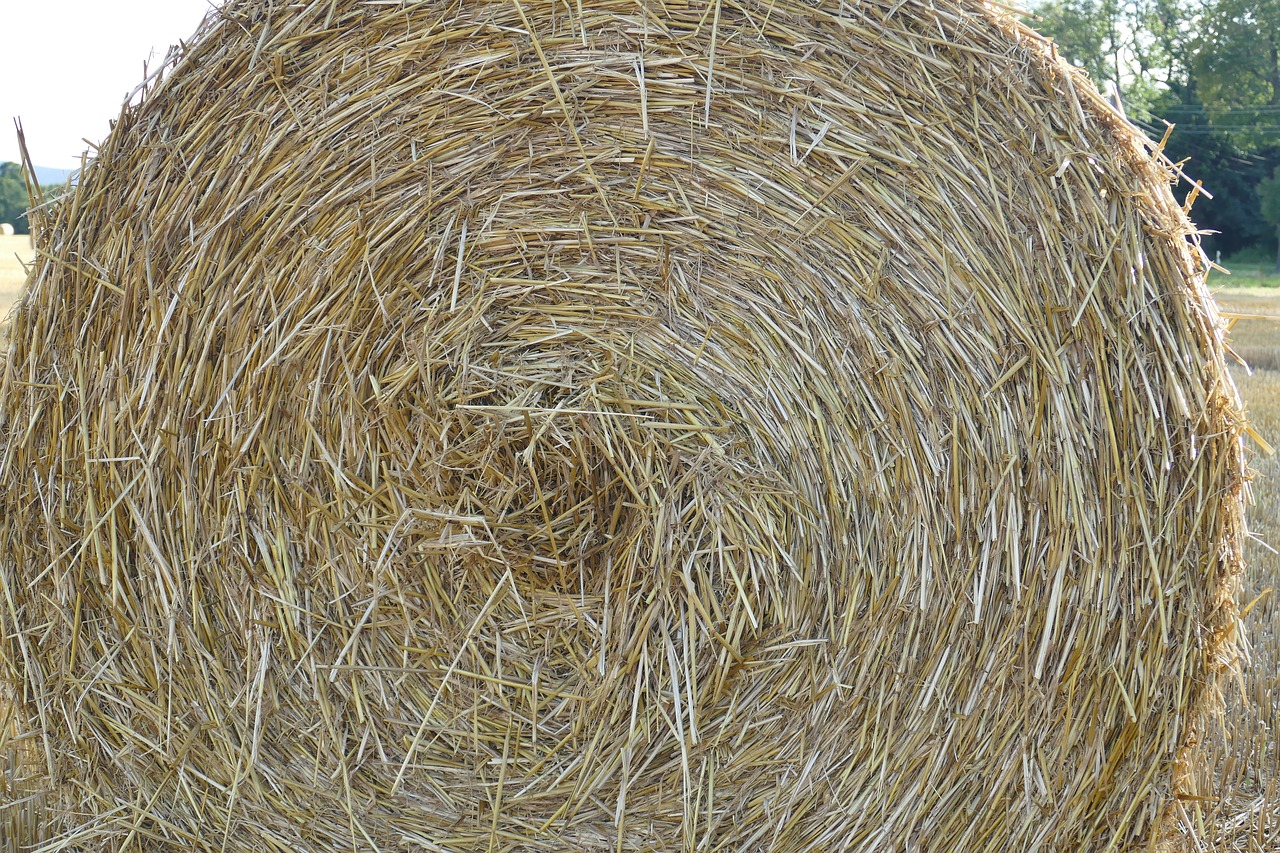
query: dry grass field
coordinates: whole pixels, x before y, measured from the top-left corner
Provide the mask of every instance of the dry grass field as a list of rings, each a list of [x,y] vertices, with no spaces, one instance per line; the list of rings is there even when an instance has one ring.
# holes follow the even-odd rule
[[[6,325],[7,317],[18,297],[25,278],[25,272],[23,265],[31,260],[33,254],[28,237],[20,235],[14,236],[0,236],[0,328]]]
[[[1218,853],[1233,851],[1272,853],[1280,850],[1280,754],[1276,741],[1280,722],[1280,553],[1280,454],[1268,455],[1254,442],[1252,464],[1255,473],[1251,486],[1253,503],[1249,511],[1250,541],[1246,544],[1247,574],[1243,595],[1251,656],[1240,683],[1228,692],[1225,728],[1210,741],[1217,752],[1219,779],[1212,804],[1201,816],[1200,845],[1190,849]],[[1234,287],[1217,291],[1222,311],[1239,315],[1232,330],[1233,349],[1251,365],[1232,370],[1254,429],[1261,438],[1280,450],[1280,288]]]

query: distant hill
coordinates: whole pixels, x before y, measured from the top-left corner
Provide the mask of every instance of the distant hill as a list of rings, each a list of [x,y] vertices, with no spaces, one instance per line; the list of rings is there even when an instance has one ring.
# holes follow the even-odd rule
[[[35,170],[37,181],[41,186],[56,185],[61,185],[65,183],[69,176],[73,174],[74,170],[35,166]],[[6,162],[0,159],[0,163]]]
[[[34,169],[38,183],[42,186],[46,186],[52,184],[63,185],[74,170],[52,168],[35,166]]]

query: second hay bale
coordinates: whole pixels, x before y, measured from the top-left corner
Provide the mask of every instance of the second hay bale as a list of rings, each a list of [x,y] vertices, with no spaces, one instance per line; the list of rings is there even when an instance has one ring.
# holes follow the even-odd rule
[[[5,366],[0,461],[6,671],[22,726],[40,744],[54,831],[71,844],[181,849],[669,850],[1077,850],[1157,837],[1193,781],[1194,744],[1233,652],[1240,527],[1240,424],[1215,316],[1162,162],[1028,32],[974,3],[420,3],[241,2],[216,12],[165,78],[122,118],[72,191],[42,221],[42,249]]]

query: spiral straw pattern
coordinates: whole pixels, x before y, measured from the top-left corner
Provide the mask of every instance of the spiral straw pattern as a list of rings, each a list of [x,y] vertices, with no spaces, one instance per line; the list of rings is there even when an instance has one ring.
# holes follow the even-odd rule
[[[422,0],[231,0],[140,90],[66,196],[34,215],[40,249],[4,362],[0,430],[0,671],[9,687],[9,743],[26,757],[50,849],[553,851],[1063,851],[1124,849],[1167,841],[1172,811],[1196,792],[1196,746],[1236,657],[1244,430],[1193,230],[1169,189],[1176,170],[1033,34],[997,9],[966,0]]]

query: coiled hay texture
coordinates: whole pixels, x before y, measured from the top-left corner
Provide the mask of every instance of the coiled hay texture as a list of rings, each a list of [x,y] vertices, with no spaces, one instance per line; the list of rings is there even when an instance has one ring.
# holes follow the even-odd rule
[[[1189,223],[1170,192],[1172,168],[1021,26],[972,1],[659,0],[240,1],[218,11],[118,123],[69,195],[38,221],[42,247],[3,368],[3,671],[47,790],[48,837],[81,848],[159,850],[853,851],[1102,850],[1155,842],[1195,791],[1195,746],[1234,655],[1241,527],[1242,423]]]

